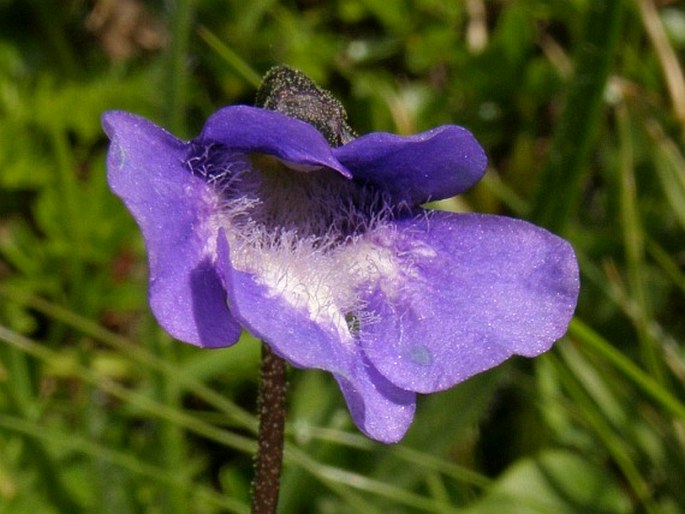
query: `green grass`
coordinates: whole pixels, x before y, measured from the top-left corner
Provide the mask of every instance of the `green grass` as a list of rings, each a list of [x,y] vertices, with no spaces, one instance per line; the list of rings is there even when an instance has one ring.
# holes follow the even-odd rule
[[[157,325],[148,310],[145,255],[136,224],[106,185],[104,163],[107,142],[98,122],[104,109],[126,109],[143,115],[187,138],[197,133],[206,117],[221,105],[252,102],[259,77],[274,64],[285,63],[303,70],[342,99],[359,134],[374,130],[409,133],[450,122],[468,126],[484,145],[491,161],[487,178],[468,194],[440,203],[440,208],[511,214],[549,227],[571,241],[580,259],[582,287],[578,310],[567,336],[537,360],[514,359],[446,392],[421,398],[415,422],[402,444],[387,447],[364,438],[353,426],[333,378],[321,372],[292,370],[281,513],[623,513],[674,514],[685,511],[685,244],[685,122],[682,105],[685,8],[677,2],[655,9],[649,0],[548,0],[441,2],[229,0],[131,1],[143,9],[131,33],[121,32],[105,2],[0,0],[0,514],[69,513],[248,513],[256,424],[254,417],[259,344],[248,334],[233,348],[207,352],[171,340]]]

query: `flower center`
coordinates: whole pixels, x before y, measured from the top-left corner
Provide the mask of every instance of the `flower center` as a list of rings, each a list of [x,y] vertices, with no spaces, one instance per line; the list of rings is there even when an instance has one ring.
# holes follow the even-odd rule
[[[344,341],[353,341],[361,326],[374,318],[360,298],[361,289],[381,282],[390,295],[400,288],[402,271],[393,246],[393,230],[390,223],[396,213],[380,192],[346,179],[334,170],[323,168],[305,172],[292,169],[273,156],[257,154],[248,156],[232,153],[220,144],[211,143],[203,146],[195,145],[186,165],[192,173],[206,181],[216,190],[217,208],[211,222],[210,232],[215,235],[222,227],[229,240],[232,267],[253,274],[257,282],[268,289],[270,295],[277,296],[295,308],[305,310],[310,318],[323,326],[327,326]],[[215,255],[215,242],[211,242],[207,251]]]

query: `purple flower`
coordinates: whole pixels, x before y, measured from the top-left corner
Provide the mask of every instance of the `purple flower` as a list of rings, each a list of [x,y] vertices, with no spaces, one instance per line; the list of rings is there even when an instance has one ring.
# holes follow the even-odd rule
[[[243,327],[260,338],[295,367],[325,369],[336,377],[356,425],[370,437],[388,443],[400,440],[414,417],[416,394],[444,390],[515,355],[535,356],[549,349],[565,332],[576,305],[579,283],[576,259],[568,242],[527,222],[494,215],[458,214],[424,210],[418,204],[459,194],[475,184],[486,170],[486,155],[470,133],[459,126],[444,126],[408,138],[374,132],[333,149],[313,126],[274,111],[234,105],[218,111],[207,122],[199,137],[186,143],[137,115],[115,111],[104,114],[104,127],[112,142],[107,161],[109,186],[120,196],[139,224],[147,246],[150,272],[150,305],[158,321],[172,336],[193,345],[216,348],[235,344]]]

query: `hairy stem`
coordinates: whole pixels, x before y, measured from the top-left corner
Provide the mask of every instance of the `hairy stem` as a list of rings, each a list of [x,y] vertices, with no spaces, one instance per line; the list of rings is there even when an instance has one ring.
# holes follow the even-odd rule
[[[259,425],[258,448],[255,460],[255,476],[253,484],[252,514],[275,514],[277,509],[283,454],[285,414],[285,398],[287,386],[286,377],[286,362],[271,351],[267,344],[262,344],[262,359],[259,389]]]

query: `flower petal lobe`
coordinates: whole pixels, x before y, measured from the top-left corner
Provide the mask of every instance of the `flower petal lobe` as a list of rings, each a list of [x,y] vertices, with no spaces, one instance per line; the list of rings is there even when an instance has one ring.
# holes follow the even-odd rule
[[[124,112],[112,111],[103,115],[103,125],[112,141],[108,155],[108,181],[112,190],[121,197],[141,228],[148,253],[151,308],[160,324],[174,337],[195,345],[209,347],[229,346],[237,341],[241,328],[232,316],[226,305],[223,286],[206,253],[208,231],[202,228],[210,209],[206,185],[183,166],[187,145],[157,126],[140,117]]]
[[[383,133],[373,133],[362,136],[332,151],[338,160],[350,170],[355,179],[371,183],[383,188],[390,194],[395,202],[405,202],[412,206],[429,201],[447,198],[466,191],[481,179],[486,169],[487,159],[483,150],[471,133],[462,127],[447,125],[416,135],[406,137]]]
[[[327,167],[335,170],[349,179],[351,174],[334,156],[329,145],[321,134],[312,126],[302,121],[288,117],[278,112],[247,106],[229,106],[218,111],[208,119],[198,140],[207,142],[216,141],[226,145],[236,152],[253,153],[261,153],[276,156],[295,169],[300,168],[307,170],[314,168]]]
[[[526,222],[498,216],[434,212],[426,217],[397,221],[394,244],[397,255],[409,255],[416,244],[425,245],[434,249],[434,255],[423,251],[424,257],[417,259],[414,251],[411,262],[405,262],[405,285],[399,293],[390,294],[381,287],[372,287],[366,294],[366,300],[379,321],[362,326],[359,338],[368,358],[383,375],[400,388],[425,393],[445,389],[477,373],[497,365],[513,355],[534,356],[545,351],[564,334],[575,309],[579,284],[577,263],[573,251],[566,241]]]

